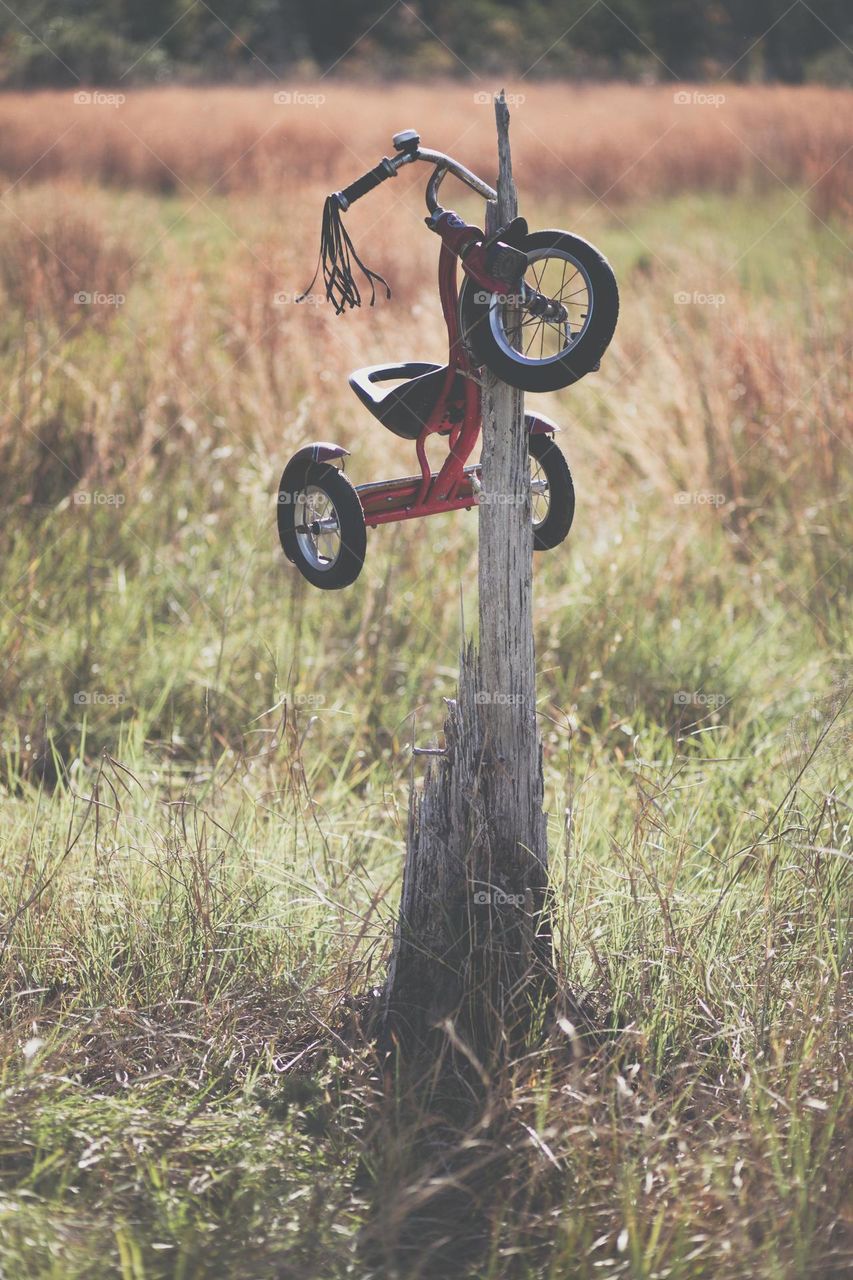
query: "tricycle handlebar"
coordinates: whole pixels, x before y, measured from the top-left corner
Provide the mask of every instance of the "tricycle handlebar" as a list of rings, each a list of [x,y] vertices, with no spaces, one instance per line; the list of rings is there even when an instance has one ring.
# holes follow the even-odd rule
[[[435,214],[439,208],[437,197],[438,187],[448,172],[463,182],[485,199],[494,201],[497,197],[496,191],[465,166],[441,152],[419,147],[413,158],[423,160],[436,166],[427,188],[427,204],[431,214]]]
[[[487,200],[495,200],[496,192],[474,173],[448,155],[420,147],[420,137],[415,130],[409,129],[396,134],[393,139],[396,156],[384,158],[373,168],[343,190],[329,194],[324,204],[318,264],[310,285],[296,301],[301,301],[313,287],[318,273],[322,271],[326,296],[339,315],[345,308],[360,306],[361,295],[353,273],[354,266],[360,269],[371,288],[370,304],[374,303],[376,282],[384,286],[386,296],[390,298],[390,288],[382,276],[366,267],[358,255],[340,217],[356,201],[389,178],[395,177],[403,165],[419,159],[435,167],[427,186],[426,199],[430,215],[426,222],[432,229],[445,214],[437,202],[438,187],[449,172]]]
[[[348,187],[336,194],[341,209],[345,210],[353,203],[389,177],[394,177],[403,165],[419,160],[436,166],[427,186],[426,197],[427,205],[431,216],[441,211],[437,197],[438,189],[445,176],[450,173],[487,200],[496,200],[496,191],[465,166],[444,153],[421,147],[419,135],[413,130],[406,130],[395,135],[393,141],[397,154],[391,158],[384,157],[378,165]]]
[[[393,160],[384,158],[375,168],[369,171],[349,186],[336,194],[339,205],[344,211],[357,200],[382,183],[385,179],[396,176],[397,168]]]

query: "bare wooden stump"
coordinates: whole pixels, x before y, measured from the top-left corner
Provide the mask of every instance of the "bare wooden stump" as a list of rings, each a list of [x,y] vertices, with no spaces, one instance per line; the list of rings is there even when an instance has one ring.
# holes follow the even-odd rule
[[[386,988],[385,1031],[393,1042],[465,1056],[482,1071],[502,1056],[535,1015],[553,979],[547,899],[547,849],[541,749],[536,716],[532,599],[532,539],[530,473],[522,394],[486,372],[483,396],[483,494],[479,511],[479,651],[470,643],[462,655],[458,694],[445,723],[446,754],[427,773],[421,795],[412,792],[400,913]],[[489,208],[489,231],[504,225],[518,213],[508,137],[509,113],[502,91],[495,103],[499,152],[498,200]]]

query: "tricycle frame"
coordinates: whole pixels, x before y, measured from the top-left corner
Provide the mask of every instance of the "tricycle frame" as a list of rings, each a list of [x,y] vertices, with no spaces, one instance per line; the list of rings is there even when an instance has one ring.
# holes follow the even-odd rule
[[[442,390],[428,418],[424,422],[415,442],[420,474],[364,484],[356,487],[364,512],[365,524],[370,527],[462,509],[469,509],[477,503],[480,490],[480,464],[466,465],[479,439],[482,421],[482,385],[476,368],[472,364],[460,332],[458,311],[457,256],[442,241],[438,270],[440,300],[448,335],[449,351]],[[426,450],[428,438],[441,433],[448,437],[448,454],[438,472],[432,472]],[[527,414],[526,419],[530,433],[551,435],[560,428],[544,415]],[[462,380],[464,409],[460,420],[453,421],[459,397],[454,391]],[[362,371],[358,371],[349,379],[353,386]]]

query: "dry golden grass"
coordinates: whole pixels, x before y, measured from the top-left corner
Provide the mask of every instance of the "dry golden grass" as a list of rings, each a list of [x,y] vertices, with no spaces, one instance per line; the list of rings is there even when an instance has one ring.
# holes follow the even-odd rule
[[[123,466],[125,452],[169,429],[183,418],[224,419],[260,457],[281,458],[307,438],[335,437],[356,451],[359,480],[395,467],[411,468],[410,449],[374,430],[355,407],[344,374],[351,368],[385,359],[441,358],[446,339],[435,297],[435,240],[421,226],[423,171],[354,210],[348,221],[360,250],[393,283],[393,300],[352,316],[335,317],[329,307],[289,305],[314,268],[323,185],[312,181],[289,223],[280,221],[271,191],[232,194],[218,211],[185,201],[179,214],[160,221],[156,202],[137,197],[123,210],[112,195],[69,179],[12,194],[0,216],[0,287],[9,307],[29,320],[16,345],[22,370],[44,356],[67,379],[61,346],[85,325],[105,330],[114,354],[130,360],[121,391],[134,410],[117,416],[96,375],[70,365],[88,395],[84,424],[68,424],[62,435],[78,442],[92,432]],[[627,226],[598,207],[567,223],[612,253],[619,273],[623,308],[618,333],[600,374],[549,400],[546,409],[571,426],[573,461],[609,487],[657,491],[668,504],[674,492],[699,490],[724,494],[723,517],[743,532],[767,503],[780,504],[784,520],[807,528],[805,513],[842,475],[850,437],[850,380],[843,301],[836,288],[813,289],[816,267],[807,233],[788,239],[790,220],[763,239],[776,207],[757,220],[756,245],[743,262],[765,259],[776,272],[780,255],[794,264],[786,305],[758,293],[731,270],[739,244],[703,226],[675,239],[679,221],[654,213]],[[0,426],[8,464],[2,490],[14,502],[40,501],[47,472],[52,495],[74,482],[35,389],[16,375],[3,397],[12,412]],[[82,307],[73,302],[78,291],[125,297],[130,305]],[[679,306],[674,299],[697,288],[724,300],[717,305]],[[153,454],[135,474],[140,483],[163,462]],[[552,201],[525,206],[541,225]],[[819,227],[826,249],[842,252],[837,237]],[[38,434],[21,436],[19,422],[32,420]]]
[[[68,334],[85,323],[103,324],[109,319],[109,303],[92,305],[92,298],[123,297],[131,280],[133,258],[115,231],[80,209],[77,202],[57,201],[56,192],[48,191],[24,202],[24,214],[13,208],[3,217],[0,247],[0,287],[9,303],[20,308],[27,320],[61,324]],[[124,290],[116,287],[121,280]]]
[[[392,104],[386,88],[324,81],[312,84],[284,82],[254,87],[128,89],[121,104],[75,103],[72,91],[4,95],[0,101],[0,172],[13,182],[73,174],[88,180],[165,192],[190,189],[197,195],[272,185],[291,201],[295,184],[314,179],[332,187],[345,175],[357,176],[387,150],[395,128],[418,126],[427,145],[459,152],[486,175],[494,168],[491,107],[481,102],[483,82],[426,87],[396,84]],[[647,87],[520,83],[509,88],[518,96],[513,111],[519,177],[528,193],[604,201],[609,204],[691,190],[772,189],[780,181],[809,192],[817,214],[850,211],[850,161],[847,153],[853,141],[853,93],[824,87],[663,86]],[[275,103],[276,94],[291,94],[290,104]]]

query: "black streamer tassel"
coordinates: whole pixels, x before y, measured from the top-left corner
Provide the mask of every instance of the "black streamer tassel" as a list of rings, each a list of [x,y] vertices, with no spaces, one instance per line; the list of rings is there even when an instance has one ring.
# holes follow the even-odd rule
[[[371,288],[370,306],[375,304],[376,288],[375,281],[384,285],[387,300],[391,298],[391,289],[384,277],[369,269],[358,256],[352,241],[341,220],[341,208],[336,193],[326,197],[323,213],[319,261],[314,276],[305,291],[297,299],[298,303],[308,296],[322,267],[326,297],[334,306],[336,314],[340,315],[346,307],[355,308],[361,305],[362,298],[353,274],[353,261],[361,271]]]

